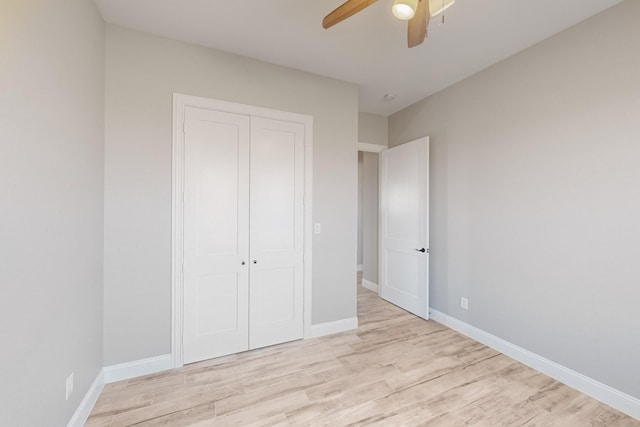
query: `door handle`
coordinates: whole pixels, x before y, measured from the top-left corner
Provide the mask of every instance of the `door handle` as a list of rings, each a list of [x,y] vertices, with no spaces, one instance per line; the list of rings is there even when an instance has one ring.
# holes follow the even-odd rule
[[[421,249],[414,249],[417,251],[423,253],[427,252],[428,251],[424,248],[419,248]]]

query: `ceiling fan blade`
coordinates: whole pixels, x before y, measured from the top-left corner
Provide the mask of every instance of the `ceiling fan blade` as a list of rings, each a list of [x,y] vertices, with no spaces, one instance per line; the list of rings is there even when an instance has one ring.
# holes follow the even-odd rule
[[[326,29],[346,19],[376,2],[378,0],[348,0],[329,14],[323,19],[322,26]]]
[[[427,35],[427,31],[430,18],[429,0],[420,0],[415,15],[408,23],[408,48],[414,47],[423,43]]]

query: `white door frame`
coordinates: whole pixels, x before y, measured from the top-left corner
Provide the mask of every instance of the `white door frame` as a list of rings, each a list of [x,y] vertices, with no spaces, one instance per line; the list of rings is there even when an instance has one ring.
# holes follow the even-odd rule
[[[217,100],[174,93],[173,98],[172,176],[172,248],[171,260],[172,272],[171,276],[172,298],[171,355],[174,368],[183,366],[182,336],[183,332],[183,295],[184,281],[183,276],[184,210],[184,112],[186,107],[200,108],[271,119],[300,123],[305,126],[304,157],[304,250],[303,263],[304,337],[310,336],[311,321],[312,293],[311,289],[312,281],[312,193],[313,163],[313,120],[312,116]]]
[[[358,142],[358,151],[365,152],[380,153],[384,150],[388,149],[389,147],[381,145],[362,142]]]

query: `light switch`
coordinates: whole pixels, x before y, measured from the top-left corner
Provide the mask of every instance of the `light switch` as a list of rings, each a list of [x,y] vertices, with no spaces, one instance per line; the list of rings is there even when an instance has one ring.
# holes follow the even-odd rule
[[[314,226],[314,233],[316,234],[320,234],[321,232],[321,224],[319,223],[315,223]]]

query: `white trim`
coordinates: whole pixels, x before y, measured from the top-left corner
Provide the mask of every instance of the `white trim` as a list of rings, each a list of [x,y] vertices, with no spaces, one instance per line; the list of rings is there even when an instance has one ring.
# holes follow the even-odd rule
[[[356,317],[349,318],[340,320],[313,325],[310,326],[308,333],[305,334],[305,339],[319,337],[333,334],[348,331],[353,330],[358,328],[358,318]]]
[[[363,270],[363,266],[362,264],[358,264],[357,267],[357,272],[362,272]]]
[[[363,278],[362,281],[362,287],[363,287],[372,291],[376,293],[378,293],[378,284]]]
[[[183,329],[183,279],[182,274],[183,256],[182,252],[183,242],[183,226],[184,156],[184,135],[183,128],[185,107],[190,107],[207,109],[264,118],[300,123],[305,126],[304,150],[305,154],[304,189],[304,246],[303,267],[304,317],[303,315],[304,336],[308,336],[311,326],[312,294],[312,246],[313,230],[312,226],[313,154],[313,116],[229,102],[174,93],[173,98],[172,174],[172,285],[172,318],[171,347],[172,367],[183,367],[182,333]]]
[[[171,352],[174,367],[181,367],[183,363],[182,341],[183,323],[182,309],[183,305],[183,278],[182,274],[183,256],[182,250],[183,244],[183,207],[184,201],[182,196],[184,187],[184,140],[183,126],[179,125],[184,123],[184,101],[180,96],[173,94],[173,125],[172,148],[172,226],[171,265],[172,269],[171,276],[172,307],[171,324]]]
[[[104,378],[104,369],[101,369],[96,377],[76,410],[67,425],[67,427],[82,427],[84,426],[100,395],[105,385]]]
[[[159,356],[128,362],[110,366],[104,368],[104,383],[108,384],[119,381],[138,377],[167,370],[174,368],[173,362],[173,358],[171,354],[167,354]]]
[[[304,329],[303,333],[305,337],[312,326],[312,285],[313,281],[312,274],[312,268],[313,260],[312,256],[313,226],[313,135],[313,116],[299,116],[305,120],[305,152],[304,215],[304,256],[303,261],[304,265],[303,269],[304,275]]]
[[[357,145],[358,151],[368,152],[379,153],[389,148],[386,146],[375,144],[360,142],[359,141]]]
[[[550,360],[466,323],[434,309],[430,309],[431,319],[435,321],[494,349],[575,389],[616,409],[640,420],[640,400]]]

